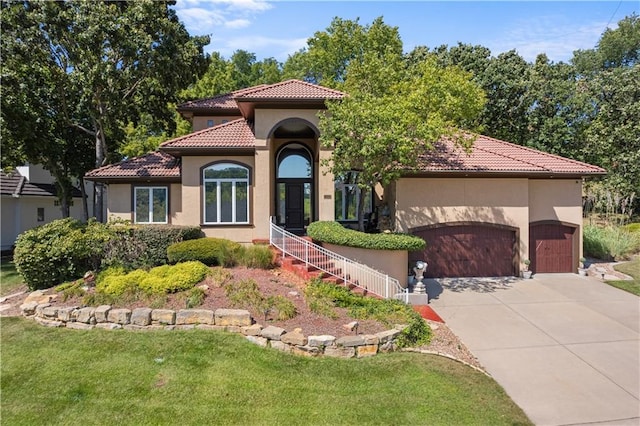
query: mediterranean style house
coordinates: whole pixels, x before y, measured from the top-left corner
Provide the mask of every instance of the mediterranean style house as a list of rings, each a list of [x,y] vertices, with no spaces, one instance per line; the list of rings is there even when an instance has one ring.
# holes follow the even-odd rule
[[[361,194],[348,175],[337,180],[322,164],[333,152],[319,144],[318,112],[324,109],[326,100],[338,100],[347,95],[338,91],[297,80],[253,87],[206,99],[191,101],[178,106],[178,111],[192,123],[194,133],[165,142],[155,152],[93,170],[86,175],[87,180],[108,184],[108,215],[141,224],[199,225],[206,234],[245,243],[268,238],[270,221],[299,235],[304,234],[306,226],[313,221],[334,220],[347,224],[357,219],[358,196],[367,196],[367,211],[394,230],[419,235],[427,241],[426,251],[411,254],[411,259],[423,259],[429,263],[428,276],[518,276],[523,260],[530,259],[533,272],[575,272],[582,252],[582,181],[584,177],[605,174],[601,168],[483,136],[477,137],[470,154],[445,141],[438,142],[434,151],[421,156],[421,169],[405,176],[383,191]]]

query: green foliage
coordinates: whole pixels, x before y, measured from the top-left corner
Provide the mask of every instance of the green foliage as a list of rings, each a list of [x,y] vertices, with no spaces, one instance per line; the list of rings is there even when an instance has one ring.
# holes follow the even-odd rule
[[[66,301],[71,298],[76,297],[83,297],[86,293],[82,287],[84,282],[81,278],[79,280],[68,282],[55,287],[55,291],[58,293],[62,293],[62,302]]]
[[[265,297],[260,291],[257,283],[251,279],[247,279],[236,282],[227,283],[224,287],[225,293],[229,300],[232,306],[241,308],[250,309],[263,314],[266,322],[269,312],[273,312],[278,320],[287,320],[293,318],[298,314],[294,304],[289,300],[282,296],[275,296]]]
[[[346,228],[337,222],[321,221],[311,223],[307,229],[307,234],[315,240],[327,243],[360,248],[376,250],[405,250],[412,251],[423,250],[426,245],[425,241],[421,238],[412,235],[395,233],[368,234]]]
[[[232,276],[231,272],[229,272],[226,268],[220,267],[212,267],[209,276],[208,283],[217,288],[222,287]]]
[[[171,265],[165,265],[153,268],[149,271],[141,270],[135,270],[125,274],[122,269],[114,268],[108,269],[98,276],[96,287],[96,292],[113,296],[117,296],[138,291],[142,291],[148,294],[160,294],[173,293],[190,289],[205,278],[208,274],[209,268],[201,262],[192,261]]]
[[[204,289],[197,287],[195,287],[188,291],[186,296],[185,307],[188,309],[195,308],[202,305],[206,296]]]
[[[640,223],[631,223],[624,226],[622,227],[626,230],[632,233],[640,233]]]
[[[238,256],[242,249],[240,244],[224,239],[207,237],[191,240],[181,242],[170,245],[167,249],[167,255],[169,263],[173,263],[196,260],[210,266],[218,265],[225,266],[234,266],[237,262]]]
[[[630,232],[622,227],[610,226],[602,227],[590,225],[585,225],[583,235],[583,247],[585,255],[605,260],[623,260],[640,251],[640,233]]]
[[[109,240],[112,236],[104,226],[94,221],[84,224],[77,220],[68,218],[54,221],[39,227],[26,231],[17,238],[14,259],[17,270],[23,277],[30,289],[41,289],[81,277],[87,270],[95,270],[99,266],[105,242]]]
[[[87,170],[87,159],[94,157],[93,166],[102,166],[123,139],[122,123],[138,122],[145,113],[151,118],[154,131],[173,130],[173,114],[168,103],[176,99],[178,91],[187,86],[206,70],[207,61],[203,49],[210,37],[191,37],[170,7],[171,1],[98,2],[86,1],[60,2],[4,2],[2,12],[3,39],[11,42],[2,42],[3,88],[11,87],[6,93],[16,93],[6,101],[2,98],[3,148],[8,135],[12,149],[3,149],[3,164],[5,151],[12,151],[31,161],[53,156],[51,168],[59,178],[82,177]],[[97,186],[97,204],[102,200],[102,186]],[[98,219],[102,219],[102,205],[95,209]],[[4,132],[7,123],[24,123],[12,126]]]
[[[238,263],[249,268],[269,269],[273,267],[273,254],[269,246],[261,245],[253,245],[242,248],[240,258]]]
[[[421,316],[408,305],[396,300],[387,299],[383,300],[365,297],[351,292],[345,288],[322,282],[321,280],[315,280],[310,282],[305,290],[305,298],[312,311],[319,313],[330,312],[331,306],[346,308],[353,317],[359,319],[373,319],[389,326],[400,324],[406,325],[397,339],[398,347],[417,346],[428,343],[431,337],[431,329]]]
[[[134,225],[111,222],[108,225],[115,235],[107,244],[102,262],[102,267],[121,266],[128,270],[143,268],[150,268],[168,263],[167,251],[168,247],[175,243],[202,237],[202,232],[199,227],[193,226],[158,225]]]
[[[635,295],[640,296],[640,257],[637,257],[632,261],[613,266],[615,270],[623,273],[632,277],[632,280],[625,280],[607,281],[608,284],[626,291]]]

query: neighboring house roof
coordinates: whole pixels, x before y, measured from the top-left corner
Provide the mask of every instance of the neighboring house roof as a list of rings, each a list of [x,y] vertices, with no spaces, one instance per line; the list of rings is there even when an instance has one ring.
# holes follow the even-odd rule
[[[233,92],[219,95],[212,97],[190,101],[177,105],[177,111],[196,111],[217,109],[230,110],[234,110],[238,111],[238,107],[234,97],[240,95],[245,92],[254,90],[258,88],[266,86],[266,84],[239,90]]]
[[[12,196],[17,198],[23,196],[34,196],[57,197],[57,190],[54,184],[48,183],[32,183],[27,180],[27,178],[14,171],[15,172],[8,173],[0,172],[0,194]],[[74,187],[72,190],[72,197],[82,197],[80,190]]]
[[[179,181],[181,174],[181,160],[165,152],[156,151],[145,155],[125,160],[118,163],[105,166],[88,172],[85,176],[87,179],[97,181],[130,180],[153,181],[151,180],[160,181],[172,180]]]
[[[449,141],[442,141],[435,144],[433,151],[420,155],[419,172],[428,173],[464,172],[485,173],[508,173],[556,175],[599,175],[606,174],[606,170],[596,166],[503,141],[486,136],[481,135],[476,138],[469,154],[462,148]]]
[[[255,145],[255,138],[250,124],[244,119],[238,119],[232,121],[208,128],[171,140],[165,142],[160,145],[160,149],[170,152],[180,152],[185,149],[192,150],[196,150],[206,148],[253,148]]]

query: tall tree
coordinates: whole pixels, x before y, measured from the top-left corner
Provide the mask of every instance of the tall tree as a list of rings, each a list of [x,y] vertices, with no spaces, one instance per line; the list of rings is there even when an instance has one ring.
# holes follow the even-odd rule
[[[432,144],[444,136],[451,138],[468,148],[474,138],[460,131],[459,123],[471,121],[482,109],[484,101],[482,90],[470,81],[470,74],[451,67],[441,68],[432,60],[423,61],[409,69],[403,67],[401,56],[393,52],[381,55],[373,51],[363,54],[362,60],[351,62],[348,67],[344,86],[349,95],[341,101],[329,103],[327,111],[320,115],[320,140],[323,145],[334,149],[331,160],[327,164],[333,174],[339,177],[357,170],[356,182],[361,189],[366,190],[378,183],[385,186],[398,179],[402,173],[413,170],[417,167],[419,155],[432,148]],[[364,197],[360,197],[358,221],[360,230],[364,230]]]
[[[374,52],[379,56],[389,54],[398,56],[402,55],[402,42],[400,38],[398,28],[385,24],[382,17],[376,18],[371,25],[362,26],[358,20],[346,20],[336,17],[325,31],[316,32],[307,42],[307,46],[289,57],[284,66],[284,78],[298,78],[332,88],[341,88],[345,81],[348,67],[353,61],[362,61],[366,53]]]
[[[59,2],[6,2],[4,8],[21,10],[15,14],[25,14],[31,23],[36,22],[28,30],[34,35],[26,40],[19,41],[38,48],[47,47],[50,59],[45,62],[51,73],[65,74],[56,84],[58,89],[73,96],[66,104],[66,114],[56,117],[65,120],[66,125],[81,131],[93,138],[95,157],[94,166],[99,167],[107,163],[109,154],[113,153],[124,136],[122,129],[129,121],[137,123],[143,113],[147,113],[157,128],[167,127],[172,132],[173,114],[167,103],[176,99],[177,93],[205,71],[207,62],[202,49],[209,41],[208,37],[191,37],[170,7],[175,2],[143,0],[132,2],[70,0]],[[103,187],[96,184],[94,212],[99,220],[103,219]],[[25,67],[40,66],[30,61]],[[26,87],[27,92],[38,88]]]

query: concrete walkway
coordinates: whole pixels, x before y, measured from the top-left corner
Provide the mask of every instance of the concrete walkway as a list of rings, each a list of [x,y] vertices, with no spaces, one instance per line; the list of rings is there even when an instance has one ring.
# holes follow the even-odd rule
[[[429,280],[427,287],[432,307],[462,340],[494,378],[537,425],[574,425],[579,424],[640,425],[640,298],[602,283],[598,280],[573,274],[538,274],[531,280],[469,278]]]

